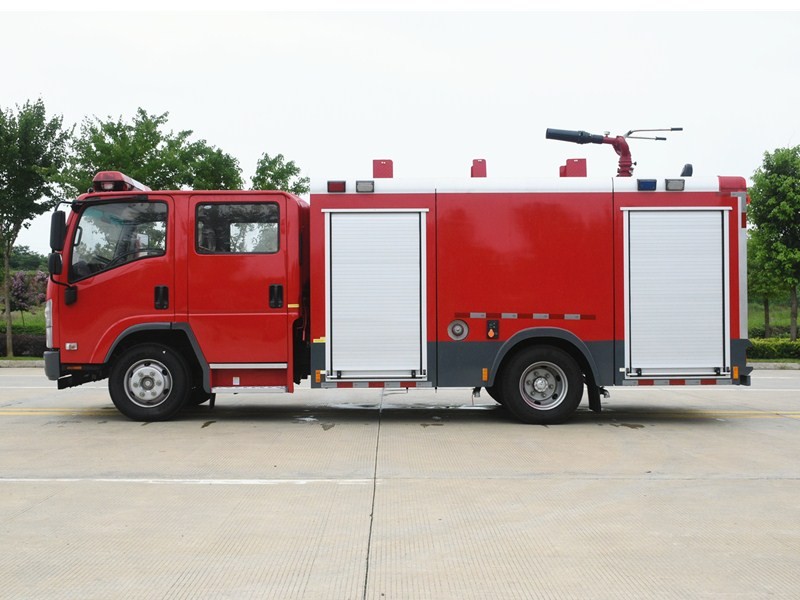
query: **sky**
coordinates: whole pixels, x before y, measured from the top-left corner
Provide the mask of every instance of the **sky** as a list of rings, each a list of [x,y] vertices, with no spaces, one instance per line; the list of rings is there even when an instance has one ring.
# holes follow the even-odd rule
[[[695,176],[732,175],[751,177],[766,151],[800,144],[800,12],[780,12],[781,2],[737,3],[692,2],[603,4],[611,9],[589,13],[592,2],[570,2],[570,12],[544,11],[560,4],[499,0],[494,3],[440,0],[392,2],[251,2],[239,0],[180,11],[167,0],[137,2],[138,11],[109,10],[97,2],[71,2],[69,12],[57,12],[58,2],[8,3],[0,11],[0,107],[7,109],[41,97],[50,115],[62,115],[66,126],[78,125],[87,117],[130,119],[139,106],[152,114],[169,113],[169,129],[185,130],[236,157],[248,182],[262,153],[283,154],[313,180],[369,178],[372,158],[393,159],[395,177],[468,177],[473,158],[486,159],[489,177],[555,177],[567,158],[588,158],[588,176],[613,177],[618,159],[609,145],[577,145],[544,139],[547,127],[621,135],[634,128],[684,127],[664,141],[630,140],[636,176],[678,176],[684,163],[693,163]],[[17,243],[47,254],[49,217],[43,216],[19,236]],[[660,5],[679,9],[660,13]]]

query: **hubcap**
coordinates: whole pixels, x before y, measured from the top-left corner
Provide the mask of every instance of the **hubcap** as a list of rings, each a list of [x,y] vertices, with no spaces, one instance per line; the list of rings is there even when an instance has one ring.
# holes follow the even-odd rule
[[[134,363],[128,370],[125,377],[125,391],[129,399],[135,404],[144,408],[153,408],[162,404],[168,397],[171,391],[172,382],[171,374],[165,365],[156,360],[146,359]]]
[[[531,407],[537,410],[550,410],[561,404],[565,398],[568,390],[567,378],[562,368],[553,363],[542,361],[529,366],[520,377],[519,388],[523,400]]]

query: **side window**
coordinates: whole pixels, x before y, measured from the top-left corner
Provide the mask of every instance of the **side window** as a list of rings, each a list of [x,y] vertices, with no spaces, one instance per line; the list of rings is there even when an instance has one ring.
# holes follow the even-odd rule
[[[70,268],[70,281],[76,281],[106,270],[143,258],[164,255],[166,251],[166,241],[168,208],[164,202],[114,202],[87,206],[80,215],[72,245]]]
[[[276,253],[279,249],[279,207],[277,203],[228,203],[224,204],[199,204],[196,213],[196,232],[195,245],[198,253],[207,254]]]

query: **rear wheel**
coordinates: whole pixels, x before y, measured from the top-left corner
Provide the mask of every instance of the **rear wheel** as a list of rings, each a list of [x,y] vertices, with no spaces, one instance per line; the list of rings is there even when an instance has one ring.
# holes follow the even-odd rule
[[[188,369],[183,358],[170,347],[159,344],[139,344],[125,351],[113,364],[109,377],[109,391],[113,402],[119,411],[130,419],[140,421],[156,421],[167,420],[176,414],[186,402],[189,391],[189,380]]]
[[[566,352],[559,348],[548,346],[526,348],[512,358],[501,374],[501,391],[505,406],[521,421],[533,424],[555,424],[564,422],[573,414],[581,400],[583,388],[583,379],[581,370],[575,360]]]

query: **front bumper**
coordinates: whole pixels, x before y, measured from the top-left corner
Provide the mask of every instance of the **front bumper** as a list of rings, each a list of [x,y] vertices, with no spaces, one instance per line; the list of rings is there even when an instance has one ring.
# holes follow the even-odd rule
[[[45,366],[45,373],[49,380],[58,380],[61,376],[60,350],[46,350],[43,355]]]

